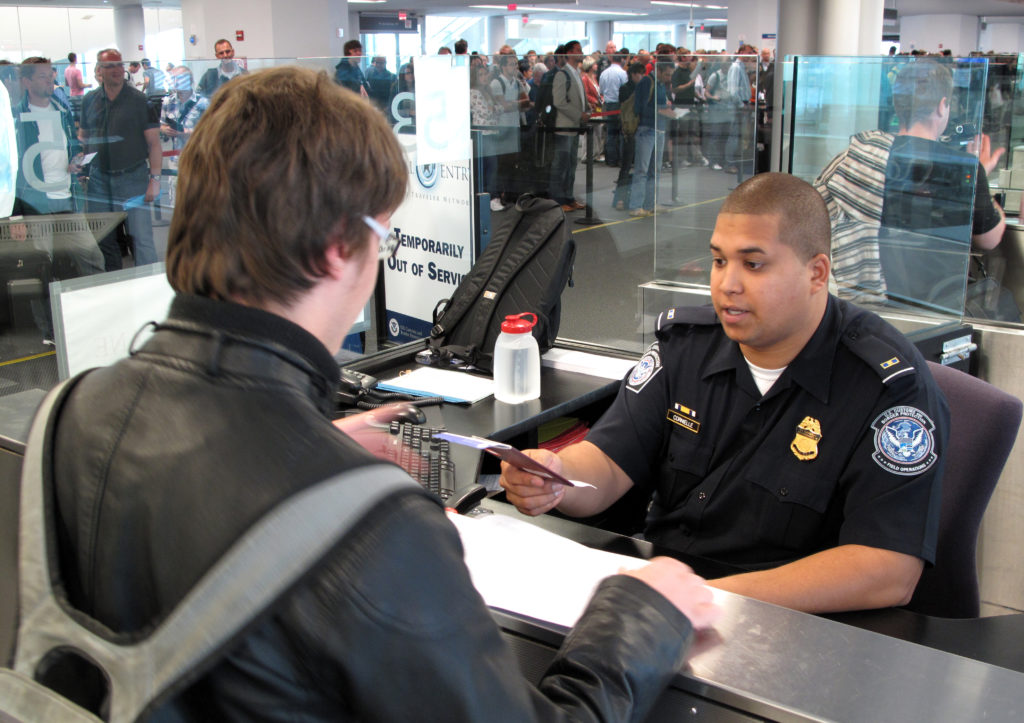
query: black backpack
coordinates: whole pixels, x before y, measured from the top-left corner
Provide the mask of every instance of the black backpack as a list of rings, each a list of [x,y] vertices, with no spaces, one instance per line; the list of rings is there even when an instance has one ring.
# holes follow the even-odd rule
[[[543,127],[554,128],[557,121],[557,109],[554,104],[553,91],[554,78],[558,72],[567,72],[561,68],[556,68],[546,72],[541,81],[534,107],[538,123]],[[567,86],[567,101],[568,99],[568,84]]]
[[[553,346],[559,328],[561,294],[566,285],[570,285],[575,252],[575,243],[559,203],[523,194],[514,206],[492,217],[491,241],[450,298],[439,301],[433,312],[433,325],[428,342],[429,362],[442,366],[467,365],[491,372],[493,361],[493,350],[504,316],[532,311],[539,318],[533,332],[542,354]]]

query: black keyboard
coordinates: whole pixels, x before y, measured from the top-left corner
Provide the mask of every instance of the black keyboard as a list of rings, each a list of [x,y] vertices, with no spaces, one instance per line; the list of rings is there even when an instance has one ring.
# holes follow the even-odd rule
[[[456,481],[455,464],[450,457],[449,441],[435,438],[434,433],[446,431],[439,427],[429,427],[402,422],[392,421],[389,427],[390,434],[394,436],[396,444],[389,445],[389,458],[400,466],[424,488],[445,502],[454,494]]]

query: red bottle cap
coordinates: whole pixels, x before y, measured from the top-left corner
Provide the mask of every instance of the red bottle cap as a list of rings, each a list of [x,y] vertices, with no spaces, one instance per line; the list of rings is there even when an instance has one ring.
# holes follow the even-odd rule
[[[514,334],[529,333],[537,323],[537,315],[531,312],[524,312],[519,314],[506,316],[504,321],[501,325],[501,332]],[[532,317],[531,321],[522,317]]]

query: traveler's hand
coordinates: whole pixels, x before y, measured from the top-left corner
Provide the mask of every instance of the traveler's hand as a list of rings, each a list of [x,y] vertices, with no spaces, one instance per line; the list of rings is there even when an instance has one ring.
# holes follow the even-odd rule
[[[977,156],[979,161],[984,168],[987,174],[991,174],[995,169],[999,160],[1005,151],[1001,146],[992,150],[990,137],[986,134],[980,134],[968,143],[967,148],[969,152]]]
[[[160,184],[158,180],[154,179],[150,179],[147,188],[144,198],[144,202],[148,203],[154,201],[159,196]]]
[[[16,241],[27,241],[27,226],[23,223],[17,223],[10,225],[11,238]]]
[[[660,593],[686,615],[696,630],[709,628],[720,616],[723,610],[714,602],[712,589],[706,586],[704,579],[698,576],[685,564],[669,557],[654,557],[647,566],[631,570],[624,570],[619,573],[630,576],[641,580]]]
[[[564,494],[563,484],[548,481],[512,466],[506,462],[502,462],[500,484],[505,489],[508,502],[512,504],[522,513],[533,516],[543,514],[558,505]],[[525,450],[525,454],[536,460],[558,474],[562,474],[562,466],[560,458],[555,454],[547,450],[533,449]]]

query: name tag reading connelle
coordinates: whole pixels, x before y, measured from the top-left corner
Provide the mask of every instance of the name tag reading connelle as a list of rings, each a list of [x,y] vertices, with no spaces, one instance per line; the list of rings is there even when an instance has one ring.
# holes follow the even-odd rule
[[[572,487],[578,487],[595,488],[592,484],[575,480],[570,480],[557,473],[510,445],[475,436],[468,436],[445,432],[440,432],[433,434],[436,438],[484,451],[497,457],[523,471],[553,482],[557,482]]]

